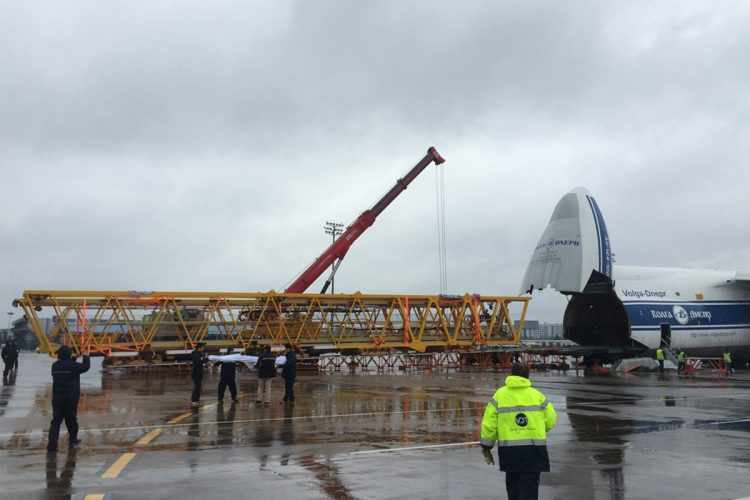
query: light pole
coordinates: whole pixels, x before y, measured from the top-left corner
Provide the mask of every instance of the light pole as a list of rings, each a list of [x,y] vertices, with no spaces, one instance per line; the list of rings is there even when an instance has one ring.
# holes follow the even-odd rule
[[[337,236],[341,235],[343,232],[344,224],[330,221],[326,221],[324,227],[325,233],[332,236],[332,242],[335,242]],[[331,284],[331,293],[334,294],[334,280],[335,268],[333,264],[331,267],[332,271]]]

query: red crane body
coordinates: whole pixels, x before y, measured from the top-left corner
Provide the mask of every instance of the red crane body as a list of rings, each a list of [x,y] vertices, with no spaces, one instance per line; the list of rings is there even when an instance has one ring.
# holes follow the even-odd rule
[[[424,157],[402,178],[397,180],[396,184],[371,208],[363,212],[317,259],[286,288],[285,293],[303,293],[316,280],[338,259],[343,259],[351,246],[374,222],[377,217],[384,211],[431,162],[440,165],[445,161],[434,147],[430,147]]]

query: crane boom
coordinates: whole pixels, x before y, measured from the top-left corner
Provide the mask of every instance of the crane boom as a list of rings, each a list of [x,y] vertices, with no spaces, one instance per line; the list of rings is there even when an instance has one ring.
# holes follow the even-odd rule
[[[375,220],[408,186],[432,161],[437,165],[442,164],[445,160],[434,147],[430,147],[424,157],[381,198],[377,201],[373,207],[363,212],[315,261],[291,283],[284,293],[302,293],[330,267],[338,258],[339,262],[346,254],[353,243],[373,224]]]

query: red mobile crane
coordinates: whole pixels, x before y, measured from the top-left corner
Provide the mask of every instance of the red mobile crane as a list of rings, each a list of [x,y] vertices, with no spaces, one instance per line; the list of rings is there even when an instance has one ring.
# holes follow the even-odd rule
[[[324,285],[321,293],[325,293],[342,260],[354,242],[373,224],[375,220],[422,171],[432,162],[438,165],[443,164],[445,160],[434,147],[430,147],[424,157],[402,178],[397,180],[396,184],[371,208],[363,212],[319,257],[286,288],[285,293],[302,293],[333,264],[333,269],[331,275]]]

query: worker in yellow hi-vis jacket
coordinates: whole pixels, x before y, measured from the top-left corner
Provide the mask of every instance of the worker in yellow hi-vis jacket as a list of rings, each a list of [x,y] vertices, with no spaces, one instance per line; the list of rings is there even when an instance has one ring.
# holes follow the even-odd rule
[[[540,476],[541,472],[550,470],[546,439],[547,432],[556,424],[557,416],[553,406],[542,393],[531,387],[528,367],[516,363],[512,365],[511,375],[506,378],[504,387],[499,388],[490,400],[485,410],[481,425],[481,444],[483,453],[488,464],[494,465],[492,449],[497,441],[500,470],[506,472],[506,487],[509,500],[537,500]]]

